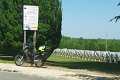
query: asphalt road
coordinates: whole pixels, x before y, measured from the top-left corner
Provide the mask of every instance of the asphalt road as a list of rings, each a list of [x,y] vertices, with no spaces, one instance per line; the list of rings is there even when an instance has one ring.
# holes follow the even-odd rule
[[[66,80],[64,79],[53,78],[47,77],[42,77],[38,76],[40,77],[34,75],[32,76],[25,75],[18,73],[6,72],[0,71],[0,80]]]

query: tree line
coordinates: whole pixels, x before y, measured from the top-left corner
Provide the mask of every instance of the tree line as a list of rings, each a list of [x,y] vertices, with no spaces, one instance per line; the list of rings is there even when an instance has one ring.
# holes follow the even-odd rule
[[[108,40],[104,39],[99,39],[101,38],[95,39],[85,39],[81,37],[82,38],[74,38],[63,36],[60,43],[59,48],[65,48],[72,49],[87,50],[101,51],[105,51],[108,50],[106,51],[119,52],[120,50],[120,40],[114,39],[106,39]]]

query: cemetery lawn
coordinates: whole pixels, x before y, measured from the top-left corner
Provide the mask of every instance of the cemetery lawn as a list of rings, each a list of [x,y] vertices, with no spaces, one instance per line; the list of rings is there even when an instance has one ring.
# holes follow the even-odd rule
[[[115,74],[120,74],[120,64],[115,64],[111,63],[113,64],[110,63],[98,62],[90,60],[84,60],[72,58],[67,58],[62,56],[52,55],[51,55],[45,63],[45,66],[48,66],[46,65],[50,66],[61,67],[71,69],[85,69],[93,71],[100,71]],[[11,56],[0,56],[0,63],[7,63],[14,64],[14,58]]]
[[[93,71],[99,71],[115,74],[120,74],[120,63],[118,64],[111,63],[99,62],[94,61],[90,60],[84,60],[72,58],[64,57],[62,56],[52,55],[48,58],[48,62],[47,60],[46,65],[48,65],[60,67],[72,69],[85,69]]]
[[[14,60],[12,56],[0,56],[0,63],[14,63]]]

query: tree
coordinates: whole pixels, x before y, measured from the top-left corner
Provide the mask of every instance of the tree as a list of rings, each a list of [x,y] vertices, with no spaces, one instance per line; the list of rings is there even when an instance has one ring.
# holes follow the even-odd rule
[[[21,48],[22,50],[23,36],[23,29],[22,31],[23,23],[23,5],[35,5],[39,6],[39,27],[38,25],[39,30],[37,32],[37,42],[36,47],[39,48],[37,47],[46,43],[46,45],[50,46],[51,50],[51,54],[56,47],[58,47],[61,37],[61,31],[62,13],[62,4],[61,0],[0,0],[0,53],[7,53],[9,55],[16,55],[17,51],[18,53]],[[27,36],[32,35],[33,31],[27,31]]]
[[[115,22],[116,22],[120,19],[120,15],[116,16],[109,21],[113,21],[115,18]],[[118,6],[120,6],[120,3],[118,3]]]

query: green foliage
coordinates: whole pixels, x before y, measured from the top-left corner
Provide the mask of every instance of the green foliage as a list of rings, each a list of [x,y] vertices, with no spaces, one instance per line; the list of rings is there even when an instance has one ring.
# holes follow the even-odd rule
[[[10,55],[14,55],[22,49],[23,37],[23,5],[35,5],[39,6],[39,27],[38,25],[39,30],[37,32],[37,43],[36,47],[39,48],[37,47],[46,43],[52,45],[48,45],[54,49],[57,47],[58,47],[61,37],[61,28],[62,16],[61,1],[59,0],[0,0],[0,53],[4,54],[6,53]],[[27,35],[28,37],[33,35],[33,31],[27,31]]]
[[[106,39],[90,39],[76,38],[72,38],[63,36],[60,43],[59,48],[64,48],[73,49],[88,50],[93,50],[98,51],[96,50],[101,51],[106,51]],[[108,39],[107,42],[107,50],[110,51],[119,52],[120,50],[119,45],[120,47],[120,40],[110,39]]]
[[[120,15],[116,16],[109,21],[113,21],[115,18],[115,22],[116,22],[120,19]],[[120,3],[118,3],[118,6],[120,6]]]

